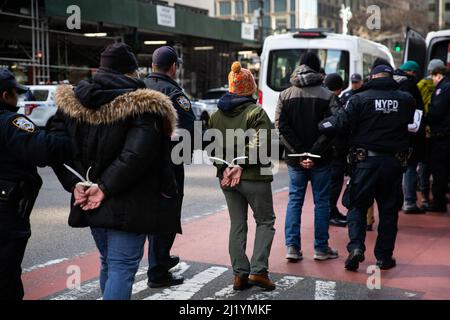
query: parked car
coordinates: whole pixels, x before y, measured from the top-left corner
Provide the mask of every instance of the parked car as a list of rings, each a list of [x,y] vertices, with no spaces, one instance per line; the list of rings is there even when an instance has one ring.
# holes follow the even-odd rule
[[[193,109],[198,121],[202,121],[203,125],[203,129],[206,129],[210,118],[213,113],[217,111],[217,105],[220,99],[228,92],[228,88],[224,87],[220,87],[222,88],[217,88],[208,90],[203,99],[193,101]]]
[[[20,96],[18,104],[19,109],[19,113],[24,115],[31,119],[38,127],[46,127],[49,121],[55,114],[57,110],[57,107],[55,103],[55,94],[57,86],[55,85],[38,85],[34,86],[29,86],[30,91],[25,94]]]

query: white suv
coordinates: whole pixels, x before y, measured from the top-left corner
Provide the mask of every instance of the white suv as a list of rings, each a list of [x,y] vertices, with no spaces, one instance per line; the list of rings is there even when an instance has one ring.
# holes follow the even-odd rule
[[[34,86],[28,86],[30,90],[29,92],[25,94],[20,96],[18,104],[20,114],[23,114],[29,118],[39,127],[46,127],[49,121],[55,114],[57,110],[57,107],[55,103],[55,94],[57,86],[55,85],[38,85]]]

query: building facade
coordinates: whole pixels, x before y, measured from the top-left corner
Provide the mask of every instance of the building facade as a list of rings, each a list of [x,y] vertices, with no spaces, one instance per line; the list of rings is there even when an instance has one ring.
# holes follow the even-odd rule
[[[262,25],[265,36],[275,33],[284,32],[301,28],[329,28],[338,33],[342,32],[342,21],[339,15],[340,9],[345,0],[242,0],[215,0],[215,16],[222,19],[229,19],[243,21],[254,24],[258,29]]]
[[[432,30],[446,29],[450,29],[450,0],[427,0],[428,21],[429,29]]]
[[[259,43],[243,32],[244,28],[242,22],[217,19],[210,16],[206,5],[199,8],[185,5],[193,1],[171,1],[172,6],[166,1],[140,0],[17,0],[6,2],[0,9],[0,66],[8,68],[13,71],[23,84],[49,84],[66,80],[75,85],[81,80],[92,77],[99,65],[101,52],[111,43],[122,42],[129,44],[137,55],[143,73],[149,72],[152,62],[152,55],[155,49],[164,44],[173,46],[185,62],[179,73],[178,80],[192,96],[201,98],[208,89],[220,87],[226,84],[230,65],[238,58],[238,52],[260,47]],[[72,5],[79,7],[79,27],[69,28],[68,23]],[[15,26],[14,32],[10,31]]]

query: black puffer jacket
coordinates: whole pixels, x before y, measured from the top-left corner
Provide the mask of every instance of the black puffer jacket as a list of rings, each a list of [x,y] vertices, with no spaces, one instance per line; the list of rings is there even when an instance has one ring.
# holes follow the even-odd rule
[[[54,123],[60,127],[62,123],[72,140],[74,159],[70,165],[83,176],[91,166],[90,179],[99,185],[107,196],[98,210],[85,213],[78,207],[71,206],[69,224],[73,227],[100,227],[147,234],[172,233],[181,232],[180,222],[177,218],[176,209],[178,200],[170,158],[170,137],[176,127],[177,116],[169,99],[161,93],[143,88],[144,84],[137,80],[120,75],[101,72],[91,81],[81,82],[75,92],[71,86],[59,86],[56,95],[56,102],[59,109]],[[58,177],[67,191],[71,192],[79,180],[72,174],[63,168],[55,168]],[[163,194],[172,198],[167,199]]]
[[[320,155],[322,159],[315,161],[317,165],[329,164],[333,157],[333,152],[330,146],[330,142],[318,132],[318,124],[327,117],[331,116],[332,112],[332,108],[337,107],[337,103],[336,96],[322,85],[323,81],[323,76],[304,65],[296,69],[292,76],[291,81],[292,87],[282,92],[280,96],[276,112],[275,121],[275,125],[279,132],[281,141],[286,148],[288,154],[301,154],[307,152]],[[299,167],[300,163],[299,158],[287,156],[286,162],[289,166]],[[323,138],[324,142],[319,140]]]
[[[428,122],[431,128],[432,136],[439,137],[450,137],[450,78],[448,75],[439,83],[432,97],[431,103],[429,109],[428,118]]]
[[[394,75],[394,79],[399,85],[399,89],[406,92],[410,93],[416,101],[416,109],[419,110],[424,111],[424,105],[421,93],[417,85],[417,79],[413,76],[409,75],[405,72],[401,70],[397,70]],[[409,163],[411,165],[417,165],[417,163],[424,160],[425,156],[426,133],[425,128],[425,121],[422,121],[419,131],[415,133],[410,134],[410,140],[412,149],[413,147],[413,152],[410,158]]]

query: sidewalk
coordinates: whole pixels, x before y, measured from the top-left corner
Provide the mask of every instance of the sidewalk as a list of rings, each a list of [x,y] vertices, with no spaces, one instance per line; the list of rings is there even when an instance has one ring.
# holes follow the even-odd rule
[[[400,213],[399,230],[396,246],[395,255],[398,265],[395,269],[382,272],[382,287],[388,287],[414,291],[423,293],[422,299],[450,299],[450,214],[431,214],[415,216],[410,216]],[[287,190],[274,196],[274,206],[277,217],[276,226],[276,233],[270,261],[270,272],[285,273],[300,276],[314,277],[331,280],[365,284],[369,276],[366,272],[368,266],[375,265],[376,260],[373,254],[376,232],[368,232],[366,242],[367,249],[365,262],[361,264],[358,273],[349,272],[344,269],[344,262],[347,256],[346,246],[348,239],[346,228],[330,227],[330,245],[339,250],[340,259],[324,262],[314,262],[313,257],[313,202],[311,192],[309,188],[302,218],[302,235],[303,253],[305,258],[302,262],[295,264],[288,263],[285,259],[284,232],[284,221],[288,194]],[[173,250],[173,254],[179,254],[183,259],[213,264],[230,265],[228,250],[228,233],[229,225],[228,212],[224,211],[218,214],[188,223],[184,227],[184,234],[178,237]],[[255,225],[249,212],[249,228],[248,253],[252,250],[254,237]]]

